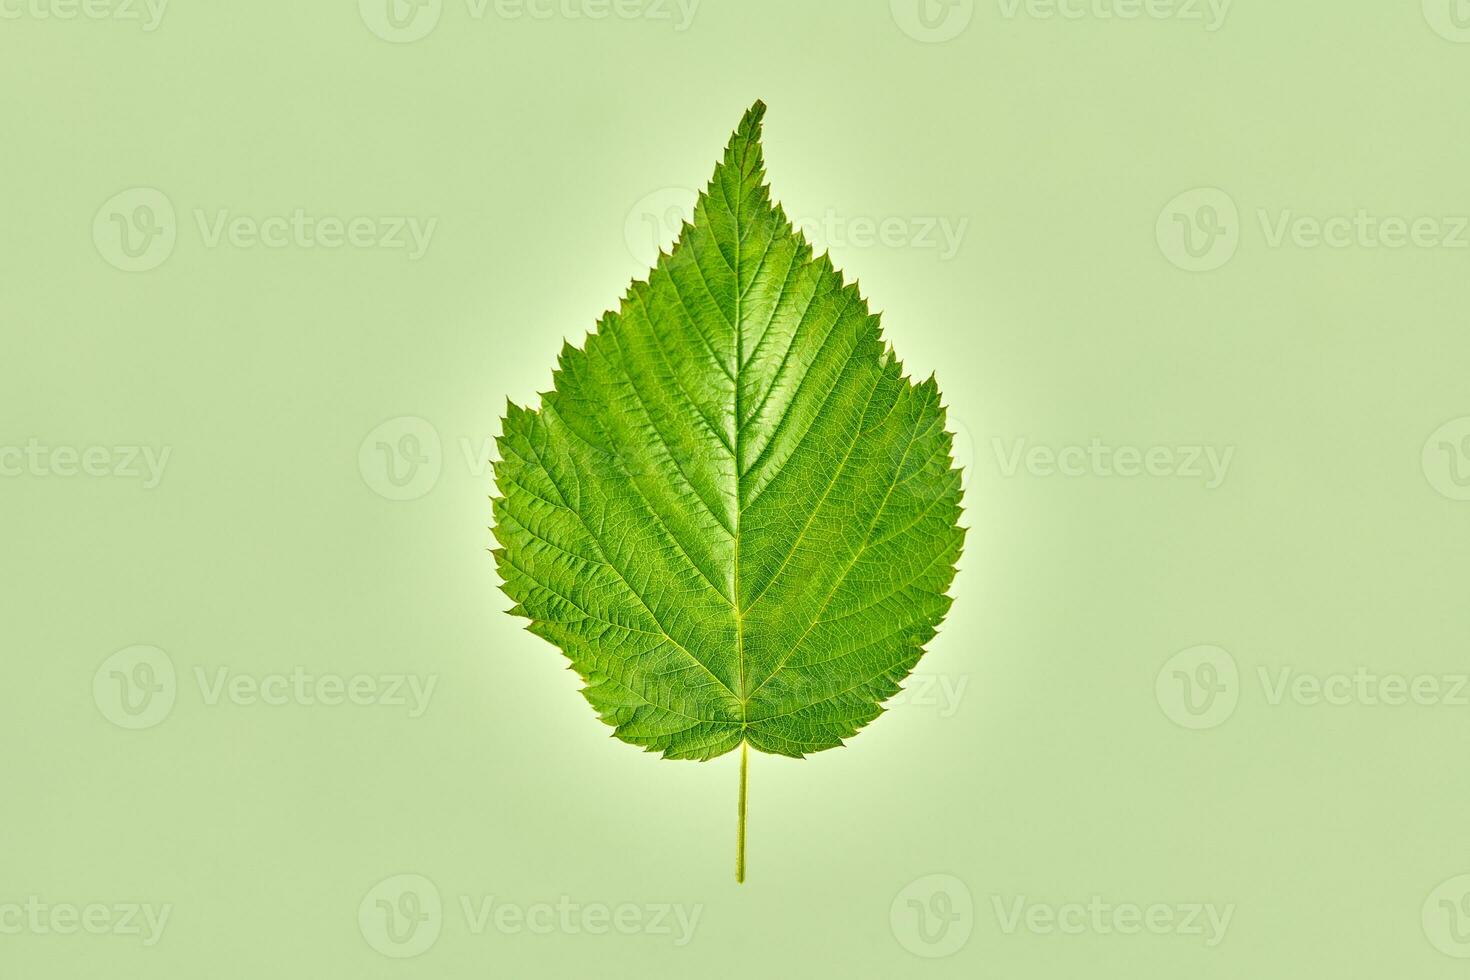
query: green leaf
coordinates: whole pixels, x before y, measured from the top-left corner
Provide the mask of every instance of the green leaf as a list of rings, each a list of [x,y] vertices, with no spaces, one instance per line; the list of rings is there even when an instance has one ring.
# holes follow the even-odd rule
[[[533,632],[559,647],[586,683],[583,694],[618,738],[671,758],[706,760],[742,746],[741,835],[744,827],[744,747],[794,757],[840,745],[876,716],[915,665],[951,603],[947,593],[961,548],[960,482],[936,382],[911,383],[859,292],[796,232],[765,186],[760,132],[765,106],[758,101],[745,115],[675,247],[601,319],[581,350],[566,344],[539,410],[508,405],[495,466],[495,554],[504,589]]]

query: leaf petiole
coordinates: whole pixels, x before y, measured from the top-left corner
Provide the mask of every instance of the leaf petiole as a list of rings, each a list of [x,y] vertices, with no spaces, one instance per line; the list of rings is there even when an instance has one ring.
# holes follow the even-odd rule
[[[747,796],[747,744],[742,740],[741,748],[738,806],[737,854],[736,869],[736,883],[743,883],[745,878],[745,855]]]

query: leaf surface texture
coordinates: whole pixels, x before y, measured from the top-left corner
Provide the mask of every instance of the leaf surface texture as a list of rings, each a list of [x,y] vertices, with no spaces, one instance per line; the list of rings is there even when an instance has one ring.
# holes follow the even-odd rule
[[[862,296],[794,230],[766,184],[760,135],[765,105],[757,103],[743,119],[673,249],[604,316],[581,349],[566,344],[539,409],[508,406],[495,465],[495,554],[504,589],[533,632],[559,647],[586,683],[583,694],[620,739],[673,758],[709,759],[741,745],[792,757],[837,746],[875,718],[915,665],[951,603],[947,593],[962,546],[960,486],[937,384],[908,380]]]

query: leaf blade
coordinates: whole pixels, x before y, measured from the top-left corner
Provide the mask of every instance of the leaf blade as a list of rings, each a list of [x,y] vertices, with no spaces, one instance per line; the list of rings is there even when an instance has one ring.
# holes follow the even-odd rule
[[[503,587],[536,632],[560,647],[587,683],[584,694],[618,737],[671,758],[712,758],[745,742],[762,751],[797,756],[842,744],[877,715],[919,658],[950,605],[947,593],[965,536],[958,526],[960,486],[937,384],[905,378],[859,290],[812,250],[769,196],[760,137],[765,105],[758,103],[743,117],[674,248],[601,319],[581,350],[566,345],[540,411],[508,409],[496,465],[495,530]]]

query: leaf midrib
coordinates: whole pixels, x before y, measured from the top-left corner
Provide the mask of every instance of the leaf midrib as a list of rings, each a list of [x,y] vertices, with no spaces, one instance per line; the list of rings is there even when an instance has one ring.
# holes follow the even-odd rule
[[[741,712],[741,740],[743,745],[748,724],[749,695],[746,690],[746,678],[744,644],[744,611],[741,607],[740,564],[743,499],[742,495],[743,433],[741,406],[741,379],[743,372],[743,300],[745,291],[741,279],[743,243],[741,232],[741,208],[745,175],[746,156],[750,150],[751,142],[747,140],[743,146],[738,168],[739,189],[735,206],[731,208],[725,184],[721,183],[721,192],[734,218],[735,248],[734,286],[735,292],[734,326],[735,336],[735,374],[732,385],[732,418],[735,424],[734,495],[736,510],[734,521],[733,572],[733,606],[736,623],[737,639],[738,700]]]

